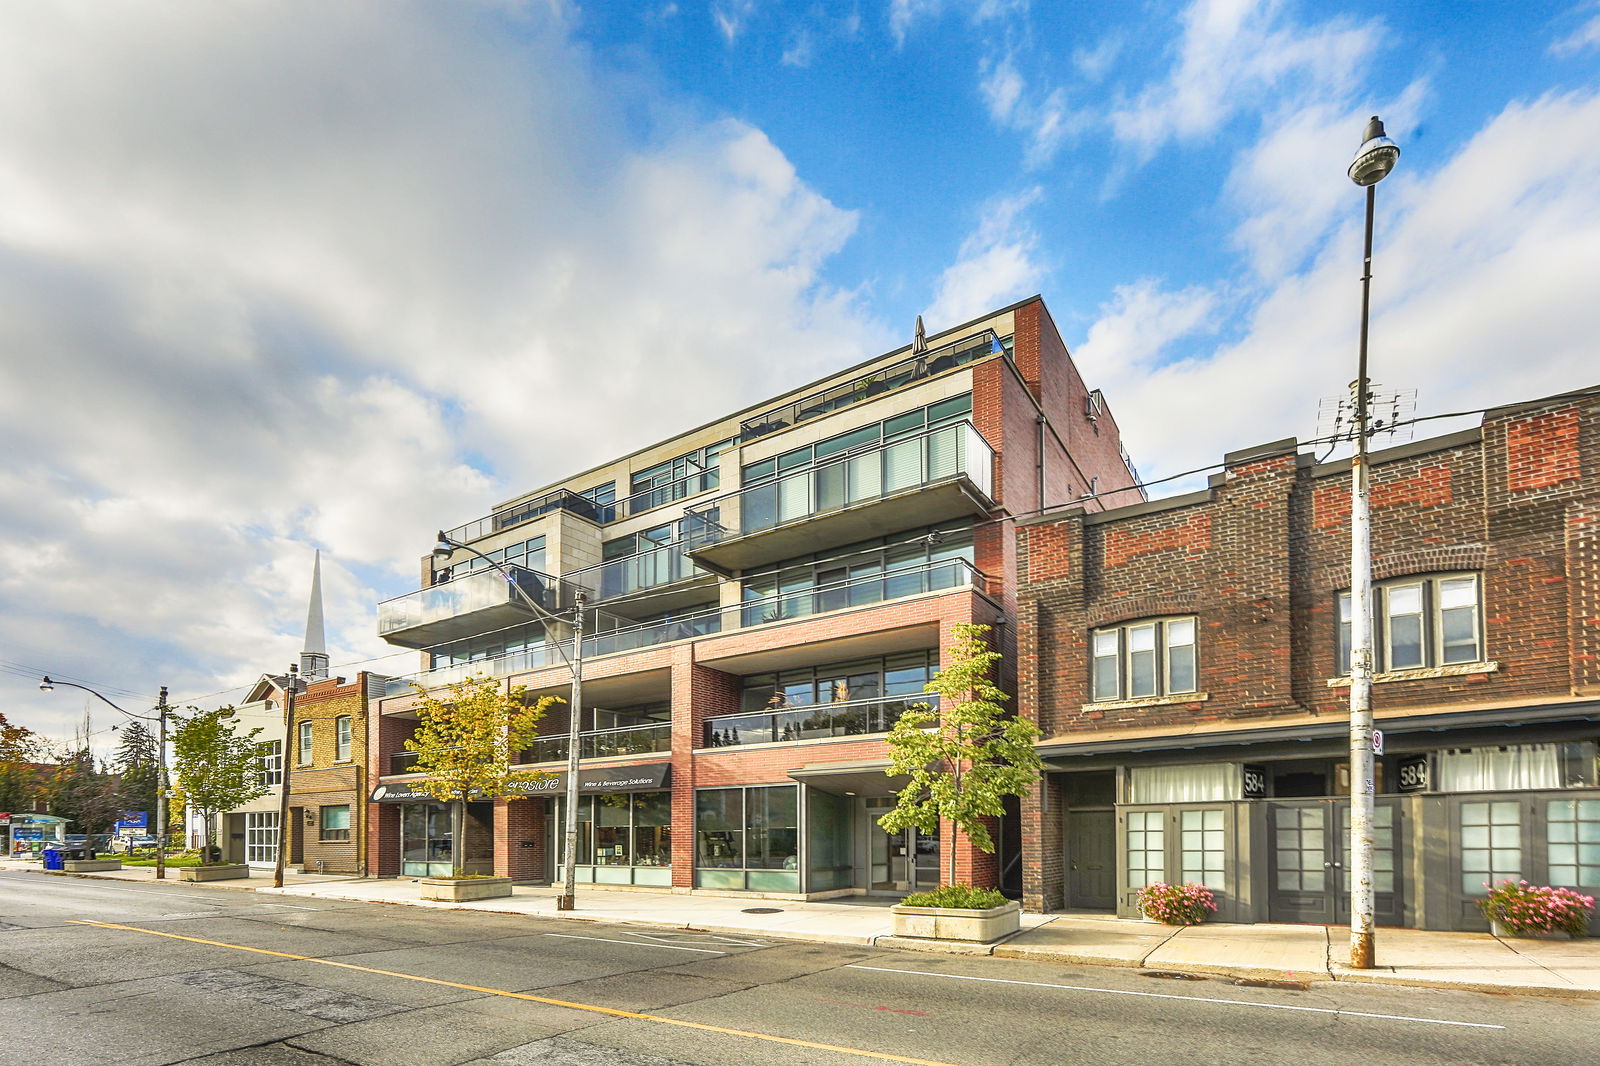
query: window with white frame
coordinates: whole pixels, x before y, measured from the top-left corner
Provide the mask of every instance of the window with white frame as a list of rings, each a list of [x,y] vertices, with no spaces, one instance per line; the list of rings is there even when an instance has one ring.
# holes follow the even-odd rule
[[[309,721],[299,723],[298,738],[298,765],[310,765],[313,760],[313,723]]]
[[[1146,698],[1197,691],[1196,619],[1192,617],[1145,620],[1096,630],[1091,633],[1092,675],[1092,699],[1096,701]]]
[[[336,720],[336,761],[345,762],[351,760],[352,746],[352,718],[348,716],[338,716]]]
[[[282,741],[276,740],[260,743],[258,747],[260,762],[260,782],[263,787],[270,787],[280,784],[282,779]]]
[[[1481,582],[1478,574],[1443,574],[1402,578],[1377,584],[1373,588],[1373,627],[1374,671],[1382,672],[1479,662],[1483,657]],[[1336,667],[1341,675],[1350,673],[1352,600],[1348,590],[1338,595],[1339,626]]]
[[[326,841],[348,841],[351,837],[351,809],[349,805],[327,805],[320,808],[320,839]]]

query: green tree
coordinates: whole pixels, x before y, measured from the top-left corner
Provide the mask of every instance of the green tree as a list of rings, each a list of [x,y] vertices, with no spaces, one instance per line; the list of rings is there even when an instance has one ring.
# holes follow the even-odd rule
[[[922,704],[906,709],[887,736],[892,764],[886,773],[911,777],[898,794],[896,806],[878,820],[881,827],[892,833],[914,827],[930,835],[938,832],[941,820],[950,821],[980,849],[992,854],[996,847],[984,819],[1003,816],[1005,795],[1025,796],[1032,790],[1042,766],[1034,744],[1040,735],[1034,722],[1009,714],[1001,704],[1010,698],[993,680],[994,667],[1003,658],[986,639],[990,626],[958,623],[952,631],[956,641],[949,665],[937,673],[924,689],[941,697],[938,710]],[[956,883],[956,849],[948,842],[949,883]]]
[[[202,815],[205,844],[203,856],[208,863],[213,855],[213,822],[218,814],[259,798],[269,791],[262,778],[259,746],[255,738],[262,730],[256,727],[246,734],[239,733],[232,706],[204,712],[192,707],[189,716],[174,715],[177,724],[172,733],[175,776],[192,807]]]
[[[85,746],[58,752],[52,759],[54,766],[45,779],[42,791],[52,814],[67,818],[74,830],[89,835],[109,833],[123,808],[116,776],[97,766],[90,748]]]
[[[0,812],[28,811],[38,791],[38,773],[33,762],[42,750],[42,744],[37,734],[23,726],[11,724],[0,711]]]
[[[155,803],[159,780],[159,766],[156,738],[143,723],[134,721],[121,730],[121,741],[113,761],[113,767],[121,775],[120,792],[124,811],[147,811],[147,823],[153,836],[160,832],[155,820]]]
[[[427,776],[415,786],[421,791],[451,805],[452,825],[451,876],[462,877],[465,805],[470,798],[521,798],[514,786],[548,779],[555,776],[545,771],[513,771],[514,756],[532,743],[547,708],[560,699],[548,696],[528,705],[524,685],[505,692],[495,678],[474,676],[452,686],[448,698],[436,698],[417,685],[421,700],[417,709],[419,724],[412,737],[405,741],[404,748],[419,755],[412,770]]]

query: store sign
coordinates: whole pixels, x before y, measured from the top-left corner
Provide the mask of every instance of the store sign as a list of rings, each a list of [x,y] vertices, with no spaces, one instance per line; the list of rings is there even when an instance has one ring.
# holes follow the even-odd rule
[[[657,790],[667,787],[671,763],[662,762],[579,770],[579,792],[585,794]],[[379,784],[370,795],[373,802],[398,803],[439,802],[436,798],[408,784]],[[522,782],[512,786],[516,793],[527,796],[560,795],[566,792],[567,773],[559,770],[538,781]]]
[[[12,815],[8,812],[0,812],[0,826],[9,826]]]
[[[117,830],[132,829],[145,829],[148,825],[148,811],[124,811],[114,825]]]
[[[1246,799],[1255,799],[1266,798],[1266,772],[1263,766],[1251,765],[1243,765],[1242,770],[1242,796]]]
[[[1398,790],[1403,793],[1426,791],[1429,786],[1429,772],[1428,755],[1413,755],[1400,761],[1398,772]]]

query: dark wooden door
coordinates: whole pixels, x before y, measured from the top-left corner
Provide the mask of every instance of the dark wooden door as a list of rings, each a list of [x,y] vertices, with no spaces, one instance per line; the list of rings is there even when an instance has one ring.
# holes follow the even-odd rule
[[[1067,905],[1072,908],[1113,910],[1115,906],[1116,876],[1114,811],[1078,811],[1069,813],[1067,847],[1068,869],[1068,892]]]

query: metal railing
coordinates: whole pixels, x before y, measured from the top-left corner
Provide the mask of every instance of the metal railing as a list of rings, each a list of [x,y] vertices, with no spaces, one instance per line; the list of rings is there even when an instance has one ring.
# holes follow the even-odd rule
[[[712,575],[698,567],[683,553],[690,541],[682,538],[627,556],[611,560],[567,574],[565,579],[586,589],[596,602],[628,595],[639,591]]]
[[[958,366],[1005,352],[1000,339],[993,331],[985,331],[924,352],[812,394],[741,422],[740,441],[747,441],[915,383]]]
[[[687,497],[718,488],[720,484],[720,467],[712,467],[659,486],[632,494],[617,506],[617,517],[637,515]]]
[[[965,559],[946,559],[856,576],[846,580],[813,586],[663,620],[626,625],[616,616],[595,612],[604,627],[584,636],[585,659],[640,649],[684,639],[761,626],[829,612],[867,606],[887,600],[966,587],[989,593],[991,579]],[[472,675],[500,676],[564,664],[563,648],[553,642],[504,656],[421,672],[409,678],[392,678],[385,689],[388,696],[412,691],[413,681],[426,687],[458,681]]]
[[[938,696],[918,694],[899,697],[865,699],[782,708],[715,717],[704,721],[703,747],[729,747],[747,744],[789,742],[887,733],[907,708],[919,706],[937,708]]]
[[[667,752],[671,750],[671,722],[660,722],[598,730],[584,731],[580,736],[580,757],[586,759],[614,756]],[[564,736],[538,737],[529,749],[522,753],[519,762],[534,763],[564,761],[567,757],[568,739]]]
[[[993,449],[969,421],[959,421],[850,453],[744,488],[684,513],[689,520],[685,537],[691,550],[714,542],[761,531],[840,511],[960,475],[965,477],[986,497],[992,498]],[[737,528],[721,523],[721,513],[736,510],[722,505],[737,499]]]
[[[513,589],[506,576],[493,569],[479,570],[381,602],[377,609],[379,637],[485,610],[511,605],[527,609],[518,589],[537,605],[554,614],[566,609],[572,601],[573,588],[562,580],[532,569],[513,565],[507,567],[518,588]]]
[[[617,512],[615,504],[598,504],[570,490],[560,489],[532,500],[525,501],[497,511],[490,515],[447,531],[447,536],[452,540],[465,543],[520,525],[557,510],[562,510],[585,517],[599,524],[605,524],[616,520]]]

